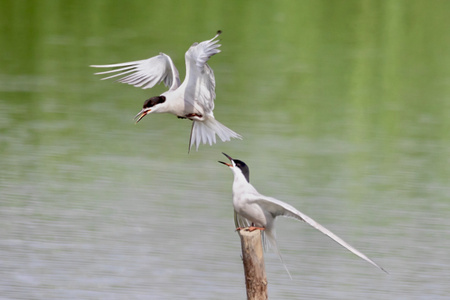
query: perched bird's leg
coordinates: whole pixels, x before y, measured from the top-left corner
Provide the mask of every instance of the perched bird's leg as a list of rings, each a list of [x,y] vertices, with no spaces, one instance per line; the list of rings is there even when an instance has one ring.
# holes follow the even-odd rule
[[[254,226],[253,222],[252,225],[248,227],[237,227],[236,230],[237,231],[243,230],[244,229],[250,232],[257,230],[261,230],[262,231],[266,229],[263,227],[258,227]]]
[[[389,273],[362,253],[347,243],[339,237],[311,218],[290,205],[277,199],[259,194],[250,183],[249,176],[249,168],[243,161],[231,158],[228,154],[223,153],[230,161],[230,163],[219,161],[219,163],[223,164],[230,168],[234,174],[233,191],[233,200],[235,227],[240,226],[239,222],[249,226],[245,228],[237,228],[237,230],[243,229],[249,231],[260,230],[264,230],[266,241],[272,245],[278,255],[286,270],[290,274],[282,259],[276,243],[275,233],[273,227],[276,216],[292,217],[305,222],[309,225],[318,230],[357,256],[387,273]],[[268,228],[262,228],[257,226],[268,226]]]
[[[263,231],[266,229],[263,227],[249,226],[247,230],[250,232],[254,231],[255,230],[259,230]]]
[[[177,116],[178,119],[186,119],[186,117],[181,116]]]

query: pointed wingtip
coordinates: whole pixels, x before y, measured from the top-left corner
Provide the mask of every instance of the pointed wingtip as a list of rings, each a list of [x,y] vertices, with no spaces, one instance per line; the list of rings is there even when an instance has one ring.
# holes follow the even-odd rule
[[[222,33],[222,30],[218,30],[216,33],[216,35],[209,41],[212,41],[219,37]],[[220,45],[220,44],[216,46],[218,47],[222,46]],[[218,41],[215,41],[216,44],[219,40],[216,40]]]
[[[388,275],[390,275],[390,273],[382,267],[372,261],[368,261],[380,270],[387,274]]]
[[[387,274],[389,274],[389,272],[387,271],[382,267],[376,263],[372,260],[368,258],[368,257],[364,255],[364,257],[363,257],[359,255],[358,256],[362,258],[368,262],[382,271]]]
[[[379,269],[386,273],[388,275],[390,275],[390,273],[382,267],[378,265],[377,265]]]

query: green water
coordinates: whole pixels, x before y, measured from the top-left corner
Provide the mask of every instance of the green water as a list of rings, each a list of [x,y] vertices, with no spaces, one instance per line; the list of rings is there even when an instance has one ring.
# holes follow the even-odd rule
[[[245,292],[238,236],[234,233],[231,199],[232,173],[216,161],[223,159],[222,151],[249,164],[252,182],[261,193],[279,198],[316,219],[390,271],[389,277],[351,255],[322,235],[298,221],[283,219],[277,221],[280,248],[294,279],[290,280],[274,253],[266,253],[266,264],[270,299],[445,299],[448,295],[449,259],[450,137],[450,1],[104,1],[0,1],[0,279],[0,296],[7,299],[243,299]],[[100,81],[88,65],[115,63],[147,58],[163,52],[171,56],[184,79],[184,53],[193,42],[209,39],[221,28],[221,53],[209,60],[217,78],[215,118],[242,135],[244,140],[205,146],[187,155],[190,122],[170,115],[153,115],[134,125],[133,119],[145,99],[165,91],[163,85],[147,91],[111,81]]]

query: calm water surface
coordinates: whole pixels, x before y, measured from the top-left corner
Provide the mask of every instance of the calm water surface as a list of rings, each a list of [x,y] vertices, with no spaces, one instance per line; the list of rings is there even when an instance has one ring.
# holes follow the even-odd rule
[[[349,253],[318,232],[295,220],[277,220],[279,245],[293,277],[291,281],[273,252],[266,253],[266,264],[270,299],[448,299],[450,259],[450,165],[450,23],[448,2],[404,1],[345,1],[282,1],[263,5],[256,1],[207,2],[149,1],[108,2],[104,1],[1,1],[0,6],[1,69],[0,74],[0,299],[245,299],[239,239],[233,228],[231,197],[232,173],[216,160],[223,160],[222,151],[249,164],[252,183],[263,193],[284,200],[320,222],[390,271],[388,276]],[[162,93],[164,86],[146,91],[94,77],[88,64],[103,64],[142,59],[164,52],[170,55],[184,77],[184,53],[194,41],[209,39],[221,28],[222,52],[209,61],[216,74],[217,94],[215,117],[244,136],[244,140],[201,147],[198,152],[187,153],[190,122],[167,115],[150,116],[135,126],[132,119],[146,98]]]

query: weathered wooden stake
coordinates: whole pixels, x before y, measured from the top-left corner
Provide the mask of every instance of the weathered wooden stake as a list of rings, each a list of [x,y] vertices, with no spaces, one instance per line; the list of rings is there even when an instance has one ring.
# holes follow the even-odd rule
[[[241,241],[242,254],[245,276],[247,295],[247,300],[264,300],[268,299],[267,288],[267,281],[266,277],[261,234],[260,230],[249,231],[245,228],[238,231]]]

